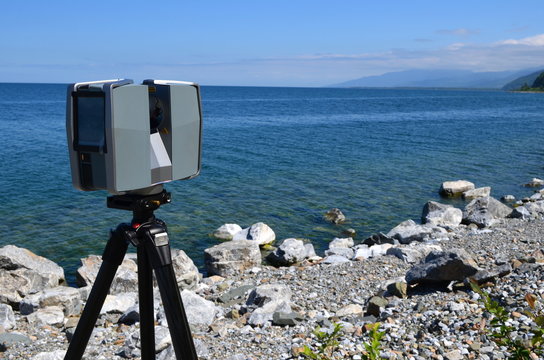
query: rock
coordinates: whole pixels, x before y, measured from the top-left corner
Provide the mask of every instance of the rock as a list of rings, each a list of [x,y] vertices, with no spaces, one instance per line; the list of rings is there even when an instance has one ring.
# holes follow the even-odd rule
[[[290,301],[291,297],[291,291],[286,285],[278,284],[268,284],[264,285],[260,285],[251,292],[245,304],[249,306],[257,307],[249,317],[248,322],[250,325],[261,326],[268,322],[273,320],[273,314],[276,312],[290,313],[291,311]]]
[[[26,295],[40,291],[44,289],[58,286],[65,283],[64,270],[52,261],[37,255],[26,249],[12,245],[8,245],[0,248],[0,303],[8,303],[17,306],[21,299]]]
[[[395,240],[380,232],[379,233],[371,235],[370,237],[362,241],[362,245],[363,244],[370,246],[377,244],[382,244],[387,243],[394,244]]]
[[[107,296],[101,309],[100,314],[105,314],[109,313],[122,314],[135,305],[138,297],[138,293],[121,293],[114,295],[112,294]]]
[[[294,312],[290,312],[286,313],[286,312],[277,311],[273,313],[272,322],[274,325],[281,326],[294,326],[298,324],[299,322],[303,320],[298,314]]]
[[[232,240],[212,247],[205,250],[205,265],[209,275],[217,275],[225,277],[261,265],[261,254],[257,242],[248,240],[240,240],[236,241]]]
[[[407,296],[407,283],[404,281],[396,281],[387,285],[386,289],[389,294],[400,298],[406,298]]]
[[[477,188],[472,190],[464,191],[462,195],[463,199],[468,200],[472,200],[478,198],[490,196],[491,191],[491,187],[480,187],[482,188]]]
[[[342,247],[332,247],[334,248],[330,248],[324,252],[325,257],[326,256],[341,256],[346,258],[347,259],[352,259],[354,256],[354,249],[350,248]]]
[[[506,202],[515,202],[516,200],[515,196],[511,195],[503,195],[505,196],[501,197],[501,201]]]
[[[329,249],[332,248],[349,248],[354,246],[354,243],[353,238],[334,238],[329,244]]]
[[[543,215],[544,215],[544,201],[535,201],[537,202],[533,202],[527,203],[523,205],[531,215],[533,217],[537,217]]]
[[[398,246],[392,247],[387,250],[386,255],[394,256],[402,260],[407,263],[416,263],[421,261],[425,257],[432,251],[442,251],[441,247],[437,245],[425,244],[417,243],[413,243],[406,246]]]
[[[350,260],[343,256],[337,255],[331,255],[329,256],[328,256],[323,259],[323,263],[328,264],[338,264],[346,262],[349,262]]]
[[[238,224],[224,224],[213,232],[212,236],[220,240],[225,240],[229,241],[232,240],[234,235],[243,230],[242,229]]]
[[[528,187],[537,187],[544,186],[544,180],[538,178],[534,178],[528,183],[523,185],[523,186]]]
[[[171,334],[170,336],[169,328],[164,326],[155,326],[154,330],[155,336],[155,350],[156,352],[160,352],[164,350],[170,345],[172,344]]]
[[[443,204],[432,201],[428,201],[424,206],[422,213],[422,224],[429,224],[435,226],[452,227],[456,227],[461,223],[462,217],[462,211],[450,205]]]
[[[128,292],[138,292],[138,284],[137,265],[135,260],[133,260],[134,254],[127,254],[118,269],[113,280],[109,293],[113,295]],[[79,286],[84,287],[93,285],[99,270],[102,263],[102,259],[101,256],[91,255],[81,260],[82,266],[76,270],[76,281]]]
[[[374,296],[368,301],[366,314],[374,316],[379,318],[380,315],[382,311],[388,304],[388,300],[382,297],[378,296]]]
[[[26,315],[30,314],[40,308],[51,306],[57,306],[63,309],[65,316],[78,315],[82,310],[82,302],[79,291],[74,288],[63,286],[53,288],[44,290],[38,293],[27,296],[21,301],[19,307],[21,314]]]
[[[393,238],[397,240],[402,244],[406,244],[410,243],[414,241],[427,241],[439,237],[447,237],[447,231],[442,228],[429,225],[421,225],[417,224],[412,220],[406,220],[395,227],[387,233],[387,236]]]
[[[56,306],[50,306],[38,310],[27,316],[27,321],[31,324],[37,326],[42,326],[46,325],[51,326],[60,327],[64,325],[64,312],[62,307]]]
[[[335,315],[338,317],[344,317],[354,315],[359,315],[363,313],[363,309],[361,305],[357,304],[349,304],[344,306],[337,311]]]
[[[15,317],[12,307],[6,304],[0,304],[0,327],[6,330],[12,329],[16,324]]]
[[[303,241],[292,238],[284,240],[276,250],[268,255],[267,259],[271,264],[281,266],[288,266],[302,261],[305,259],[315,255],[315,251],[311,253],[313,249],[313,245],[307,244],[311,246],[311,250],[304,245]]]
[[[463,192],[475,189],[474,184],[468,181],[464,180],[458,180],[456,181],[447,181],[442,183],[441,187],[439,191],[442,196],[453,197],[461,195]]]
[[[128,325],[132,325],[140,321],[139,306],[137,303],[126,310],[120,317],[118,322],[124,324]]]
[[[183,250],[174,249],[176,250],[172,250],[172,263],[174,270],[178,286],[182,289],[195,289],[198,285],[200,278],[200,274],[198,269],[195,265],[191,258],[189,258]]]
[[[247,298],[247,293],[254,290],[256,286],[250,285],[243,285],[232,289],[218,297],[218,301],[222,303],[226,304],[239,299],[244,299],[244,302]]]
[[[324,218],[327,221],[336,224],[340,224],[345,222],[346,218],[344,214],[338,208],[334,208],[325,213]]]
[[[460,360],[464,359],[464,357],[459,350],[453,350],[446,353],[444,353],[444,360]]]
[[[511,218],[516,218],[526,220],[531,218],[532,216],[529,210],[524,206],[515,207],[509,216]]]
[[[219,308],[215,306],[213,302],[207,300],[193,292],[188,290],[183,290],[181,293],[183,303],[189,324],[198,325],[208,326],[212,323],[216,316],[219,312]]]
[[[428,254],[423,263],[416,265],[409,270],[405,277],[406,281],[409,285],[418,284],[436,283],[456,281],[462,281],[475,274],[479,269],[477,265],[470,255],[464,249],[454,249],[444,252],[432,252]]]
[[[20,344],[27,345],[27,346],[31,345],[32,341],[29,337],[19,333],[0,333],[0,353],[4,352],[7,349]]]
[[[275,241],[276,236],[273,230],[267,225],[264,223],[260,222],[250,226],[249,228],[246,228],[234,235],[232,240],[235,241],[245,240],[254,242],[260,246],[270,244]]]
[[[355,238],[357,234],[356,230],[352,228],[347,228],[349,229],[344,229],[342,232],[342,234],[352,238]]]
[[[474,223],[479,227],[487,227],[493,225],[499,219],[508,217],[512,213],[512,209],[494,198],[489,196],[472,200],[465,208],[463,212],[463,223],[468,224]]]
[[[359,261],[370,258],[385,255],[389,249],[393,247],[393,245],[388,243],[378,244],[369,247],[365,244],[359,245],[355,247],[355,253],[352,259]]]
[[[48,352],[43,352],[39,353],[31,358],[31,360],[63,360],[65,356],[66,352],[65,350],[54,350],[56,351]]]

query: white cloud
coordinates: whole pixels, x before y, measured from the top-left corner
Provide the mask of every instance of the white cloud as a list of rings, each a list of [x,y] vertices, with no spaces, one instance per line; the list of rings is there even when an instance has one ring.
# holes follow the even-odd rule
[[[516,40],[517,39],[511,39],[498,42],[499,45],[517,45],[538,46],[544,46],[544,34],[539,34],[541,35],[536,35],[534,36]]]

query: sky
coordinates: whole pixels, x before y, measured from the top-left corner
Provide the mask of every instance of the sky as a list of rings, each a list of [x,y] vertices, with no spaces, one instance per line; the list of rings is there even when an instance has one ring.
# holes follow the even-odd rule
[[[544,1],[540,0],[458,0],[454,1],[420,0],[330,0],[198,0],[154,1],[96,0],[90,1],[56,0],[8,1],[2,3],[0,14],[0,82],[66,83],[116,78],[128,78],[138,81],[149,78],[193,81],[203,85],[263,86],[324,86],[362,77],[412,69],[460,69],[476,71],[516,70],[544,66]]]

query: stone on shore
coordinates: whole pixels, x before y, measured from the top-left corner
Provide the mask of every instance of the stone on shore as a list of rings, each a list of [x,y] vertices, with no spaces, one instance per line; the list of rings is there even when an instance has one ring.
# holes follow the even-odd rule
[[[386,243],[393,244],[395,243],[395,239],[391,238],[384,234],[380,232],[372,235],[366,239],[362,241],[362,245],[363,244],[370,246],[378,244],[384,244]]]
[[[205,263],[208,275],[217,275],[225,277],[242,272],[247,269],[261,265],[261,255],[258,243],[251,240],[234,240],[219,244],[205,250]]]
[[[473,200],[473,199],[485,197],[490,196],[491,191],[491,187],[480,187],[482,188],[477,188],[472,190],[464,191],[462,195],[463,199],[468,200]]]
[[[500,219],[508,217],[512,212],[512,208],[511,208],[490,196],[472,200],[465,208],[463,212],[463,223],[468,224],[476,224],[479,228],[488,227],[496,223]]]
[[[24,296],[40,291],[44,289],[58,286],[65,283],[64,270],[52,261],[37,255],[26,249],[12,245],[8,245],[0,248],[0,303],[9,303],[17,306]]]
[[[442,251],[442,248],[440,246],[432,244],[413,243],[403,246],[397,246],[389,248],[386,253],[388,255],[394,256],[402,260],[406,263],[414,264],[419,262],[425,258],[430,252],[435,251]]]
[[[43,352],[36,354],[33,358],[32,356],[31,360],[63,360],[65,356],[66,352],[65,350],[54,350],[56,351],[47,352]]]
[[[412,220],[406,220],[395,227],[387,233],[387,236],[393,238],[397,240],[402,244],[408,244],[414,241],[421,241],[419,242],[427,241],[438,238],[447,238],[447,232],[444,228],[428,225],[427,224],[421,225],[417,224]]]
[[[83,305],[81,298],[80,292],[75,288],[64,286],[60,286],[54,288],[46,289],[40,292],[27,296],[20,302],[19,309],[22,315],[27,315],[32,313],[40,308],[51,306],[57,306],[61,308],[66,316],[77,315],[82,311]]]
[[[255,326],[263,326],[268,322],[273,320],[273,316],[275,312],[292,313],[290,301],[291,297],[291,291],[288,286],[281,284],[267,284],[258,286],[250,293],[246,302],[246,305],[250,307],[257,307],[251,314],[248,320],[248,324]]]
[[[475,189],[475,185],[471,182],[464,180],[458,180],[456,181],[449,181],[443,182],[441,186],[439,191],[442,196],[451,197],[460,196],[463,192]]]
[[[409,285],[418,284],[427,284],[448,282],[455,281],[463,281],[467,278],[475,274],[479,269],[473,258],[463,249],[452,249],[444,252],[432,252],[427,255],[423,263],[416,265],[409,270],[405,277],[406,281]]]
[[[346,217],[345,216],[340,209],[336,208],[334,208],[325,213],[324,218],[327,221],[336,224],[340,224],[345,222],[346,221]]]
[[[16,325],[15,315],[11,306],[6,304],[0,304],[0,328],[3,328],[4,330],[8,330],[12,328]]]
[[[315,251],[312,244],[306,244],[301,240],[290,238],[285,240],[279,245],[280,246],[267,256],[267,259],[271,264],[279,266],[287,266],[295,264],[313,256],[315,256]]]
[[[127,254],[118,269],[110,289],[110,294],[119,294],[127,292],[138,292],[138,287],[137,264],[132,258],[133,255]],[[77,284],[82,287],[93,285],[99,270],[102,263],[102,257],[97,255],[91,255],[80,260],[82,265],[82,266],[77,269],[76,278]]]
[[[188,322],[193,325],[197,325],[208,326],[214,321],[215,317],[219,312],[219,308],[215,306],[214,302],[207,300],[193,292],[189,290],[183,290],[181,293],[183,303],[187,316]]]
[[[462,219],[462,210],[446,204],[442,204],[434,201],[429,201],[424,205],[422,213],[422,223],[431,225],[435,226],[450,227],[456,227],[461,223]]]
[[[225,240],[229,241],[232,240],[234,235],[243,230],[242,229],[238,224],[232,224],[228,223],[223,225],[217,229],[212,233],[212,236],[220,240]]]
[[[249,227],[242,230],[237,233],[233,236],[232,241],[236,241],[245,240],[254,242],[258,245],[261,246],[270,244],[274,242],[276,238],[275,232],[265,223],[260,222],[255,224],[254,224]]]
[[[182,250],[174,249],[172,252],[172,263],[178,286],[182,289],[187,289],[191,290],[197,287],[200,280],[200,274],[198,269],[190,257]]]
[[[358,245],[353,248],[355,252],[353,256],[353,260],[360,261],[379,256],[385,255],[389,249],[393,247],[393,245],[388,243],[383,244],[379,244],[373,245],[369,247],[368,245],[364,244]]]
[[[27,321],[31,324],[35,326],[49,326],[60,327],[64,325],[64,320],[65,318],[63,308],[56,306],[49,306],[47,307],[38,309],[38,310],[27,316]]]

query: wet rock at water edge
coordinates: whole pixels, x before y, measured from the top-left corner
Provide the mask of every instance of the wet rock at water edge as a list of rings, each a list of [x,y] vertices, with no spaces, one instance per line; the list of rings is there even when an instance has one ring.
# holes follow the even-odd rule
[[[232,224],[228,223],[223,225],[217,229],[212,233],[212,236],[216,238],[221,240],[225,240],[229,241],[233,239],[234,235],[243,230],[242,229],[238,224]]]
[[[287,266],[295,264],[304,260],[305,259],[315,256],[315,251],[312,244],[306,244],[301,240],[290,238],[284,240],[279,246],[278,248],[268,255],[266,259],[273,265],[282,266]]]
[[[462,219],[462,210],[453,207],[453,206],[432,201],[429,201],[424,205],[422,213],[422,223],[431,225],[435,226],[450,227],[456,227],[461,223]]]
[[[462,195],[463,199],[468,200],[473,200],[473,199],[485,197],[490,196],[491,191],[491,187],[480,187],[482,188],[477,188],[472,190],[464,191]]]
[[[472,200],[465,208],[463,212],[463,224],[475,224],[479,227],[487,227],[493,225],[500,219],[508,217],[512,212],[512,208],[489,196]]]
[[[258,244],[256,245],[262,246],[270,244],[274,242],[276,238],[275,232],[265,223],[260,222],[255,224],[254,224],[249,227],[242,230],[235,234],[231,240],[235,241],[243,240],[252,241]]]
[[[449,181],[443,182],[440,188],[439,193],[443,196],[447,197],[451,197],[460,196],[463,192],[475,189],[475,185],[471,182],[464,180],[458,180],[454,181]]]

